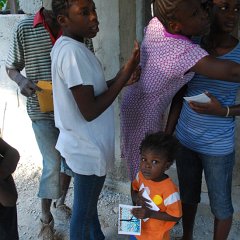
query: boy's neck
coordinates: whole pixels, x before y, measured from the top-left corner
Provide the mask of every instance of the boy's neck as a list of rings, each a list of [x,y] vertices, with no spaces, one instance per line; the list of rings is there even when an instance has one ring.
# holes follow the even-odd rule
[[[68,32],[63,30],[63,34],[62,35],[73,39],[79,42],[83,43],[84,42],[84,38],[73,35],[72,34]]]
[[[157,179],[154,180],[150,180],[154,182],[159,182],[163,181],[169,177],[168,175],[164,173],[164,174]]]

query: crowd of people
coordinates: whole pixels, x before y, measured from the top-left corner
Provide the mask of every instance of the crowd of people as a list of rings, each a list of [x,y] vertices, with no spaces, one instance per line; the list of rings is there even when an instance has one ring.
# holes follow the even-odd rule
[[[100,240],[105,239],[98,216],[97,204],[108,170],[114,166],[115,130],[113,108],[112,104],[123,88],[120,119],[121,125],[121,148],[123,160],[127,162],[128,175],[131,182],[131,194],[133,205],[142,207],[132,209],[133,216],[142,220],[141,235],[131,236],[131,239],[149,240],[170,240],[170,231],[182,217],[183,235],[182,240],[193,240],[194,222],[200,197],[203,171],[206,179],[211,210],[214,218],[213,240],[227,240],[231,228],[233,213],[231,194],[232,175],[235,159],[234,152],[235,116],[240,115],[240,105],[235,104],[237,92],[240,87],[240,48],[239,41],[233,34],[239,18],[240,0],[153,0],[153,17],[144,30],[144,38],[140,46],[135,41],[132,54],[113,79],[106,81],[102,67],[95,55],[91,39],[95,37],[100,29],[94,0],[43,0],[43,7],[34,15],[20,21],[14,33],[6,64],[6,70],[9,76],[19,87],[21,94],[27,97],[27,110],[43,160],[43,167],[38,196],[41,200],[41,209],[39,238],[45,240],[54,240],[54,218],[51,212],[51,204],[63,218],[70,218],[70,240]],[[19,152],[0,138],[0,234],[3,240],[18,240],[16,200],[17,192],[12,175],[19,159]],[[44,91],[39,84],[40,80],[52,84],[53,104],[51,110],[42,110],[38,92]],[[74,193],[72,210],[64,204],[71,178],[74,177]],[[176,161],[179,186],[177,186],[165,172]],[[183,97],[190,97],[203,93],[209,98],[208,102],[185,101]],[[151,199],[159,198],[155,202],[159,210],[155,211],[150,208],[149,200],[142,196],[145,190]],[[26,77],[20,73],[25,67]],[[167,113],[167,123],[163,121]],[[170,112],[166,112],[171,103]]]

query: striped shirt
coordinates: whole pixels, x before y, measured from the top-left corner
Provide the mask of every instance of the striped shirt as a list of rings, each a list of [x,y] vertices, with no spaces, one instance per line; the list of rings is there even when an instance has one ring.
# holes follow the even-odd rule
[[[234,151],[235,117],[221,117],[213,115],[199,114],[195,112],[191,109],[185,100],[176,129],[176,136],[185,147],[200,153],[211,155],[223,155],[232,153]],[[228,106],[235,105],[235,101],[240,84],[231,82],[216,80],[210,80],[204,76],[196,74],[194,78],[188,83],[188,88],[186,96],[193,96],[207,91],[216,97],[223,106]],[[233,50],[218,58],[231,60],[240,63],[240,42]]]
[[[43,20],[42,9],[39,12],[22,20],[18,25],[14,33],[6,63],[6,67],[20,71],[21,71],[25,68],[27,78],[32,81],[36,83],[41,80],[51,81],[51,62],[50,53],[53,45],[56,39],[54,39],[52,34],[49,31],[45,21]],[[54,119],[53,112],[47,113],[41,113],[36,93],[32,96],[27,98],[27,111],[29,115],[32,120],[49,119]],[[87,43],[92,51],[92,41],[88,39]]]

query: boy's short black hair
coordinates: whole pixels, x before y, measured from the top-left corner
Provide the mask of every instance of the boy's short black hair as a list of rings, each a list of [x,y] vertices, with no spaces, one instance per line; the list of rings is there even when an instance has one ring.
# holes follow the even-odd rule
[[[79,0],[53,0],[52,3],[52,10],[56,18],[59,14],[60,15],[68,16],[68,10],[73,2],[77,2]]]
[[[175,16],[175,13],[180,3],[187,1],[185,0],[152,0],[154,16],[158,18],[161,23],[167,28],[168,24],[170,20],[177,20]]]
[[[176,155],[179,149],[179,143],[177,139],[174,136],[166,134],[162,132],[156,132],[158,133],[148,134],[142,141],[140,147],[140,152],[142,155],[142,152],[148,150],[152,151],[157,154],[164,155],[164,156],[168,162],[173,163],[176,157]]]

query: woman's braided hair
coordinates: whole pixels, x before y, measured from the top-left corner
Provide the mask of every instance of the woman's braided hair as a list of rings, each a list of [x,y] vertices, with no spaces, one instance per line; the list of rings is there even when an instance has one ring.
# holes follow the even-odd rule
[[[158,18],[161,23],[162,23],[166,28],[170,20],[176,20],[175,13],[178,8],[179,4],[187,0],[152,0],[153,6],[154,16]]]

